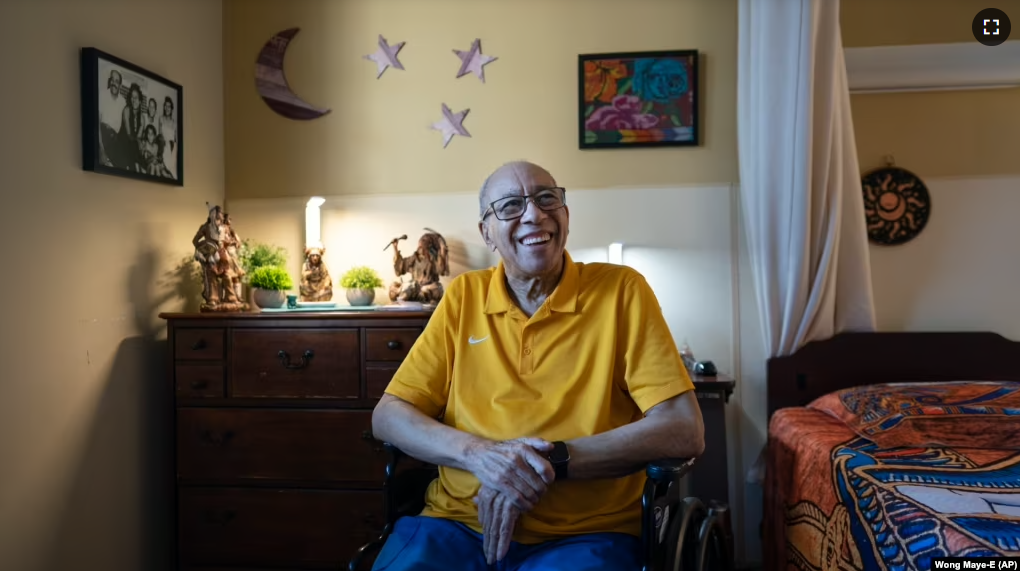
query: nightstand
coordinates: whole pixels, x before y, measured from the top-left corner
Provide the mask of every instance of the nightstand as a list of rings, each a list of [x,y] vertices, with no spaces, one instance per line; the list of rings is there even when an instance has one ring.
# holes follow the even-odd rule
[[[695,469],[686,477],[690,482],[689,495],[699,498],[703,502],[715,500],[729,504],[728,492],[729,488],[725,406],[734,390],[736,382],[733,378],[723,374],[710,377],[692,374],[691,378],[695,385],[695,391],[702,414],[705,432],[705,451],[695,465]]]

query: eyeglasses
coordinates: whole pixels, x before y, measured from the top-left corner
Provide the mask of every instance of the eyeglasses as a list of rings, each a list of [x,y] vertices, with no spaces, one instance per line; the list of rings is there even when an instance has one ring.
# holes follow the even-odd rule
[[[565,189],[557,187],[540,190],[532,195],[508,196],[504,197],[490,203],[489,208],[482,218],[483,222],[491,211],[498,219],[504,221],[519,218],[525,213],[529,199],[542,211],[553,211],[565,206]]]

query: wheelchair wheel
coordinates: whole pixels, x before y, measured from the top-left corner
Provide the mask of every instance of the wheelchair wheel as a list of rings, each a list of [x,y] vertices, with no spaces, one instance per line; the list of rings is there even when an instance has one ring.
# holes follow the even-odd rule
[[[733,547],[730,528],[729,509],[725,504],[713,502],[708,510],[708,514],[701,524],[699,532],[697,571],[733,571]]]
[[[686,497],[680,504],[680,512],[670,524],[669,537],[676,539],[670,546],[667,552],[666,569],[672,571],[694,571],[698,563],[699,533],[702,521],[707,517],[708,512],[705,506],[697,497]]]

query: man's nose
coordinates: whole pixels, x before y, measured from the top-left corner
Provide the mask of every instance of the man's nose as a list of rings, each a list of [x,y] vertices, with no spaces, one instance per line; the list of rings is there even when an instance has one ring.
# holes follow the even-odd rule
[[[547,213],[538,207],[532,197],[527,197],[526,200],[525,210],[521,218],[522,222],[537,222],[547,217]]]

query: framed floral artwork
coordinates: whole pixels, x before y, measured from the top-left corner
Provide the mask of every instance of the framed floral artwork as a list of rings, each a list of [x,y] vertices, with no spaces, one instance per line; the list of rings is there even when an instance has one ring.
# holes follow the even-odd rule
[[[581,54],[578,61],[579,90],[579,144],[581,149],[679,146],[695,146],[699,145],[698,84],[698,50],[662,51],[597,54]]]

